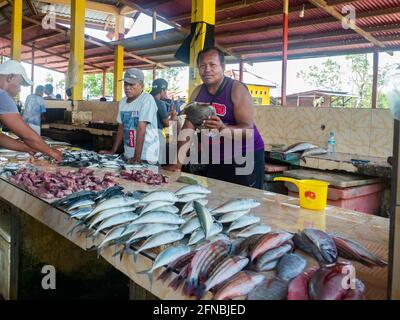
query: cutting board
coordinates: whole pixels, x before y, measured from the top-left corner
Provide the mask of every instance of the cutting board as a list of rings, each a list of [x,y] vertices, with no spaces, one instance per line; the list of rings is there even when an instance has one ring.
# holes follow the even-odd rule
[[[379,178],[374,178],[363,176],[359,176],[350,174],[340,173],[330,173],[325,171],[311,170],[307,170],[300,169],[296,170],[292,170],[284,171],[283,175],[289,177],[296,179],[312,179],[324,181],[329,182],[330,185],[335,187],[344,188],[360,186],[376,183],[382,182],[383,180]]]

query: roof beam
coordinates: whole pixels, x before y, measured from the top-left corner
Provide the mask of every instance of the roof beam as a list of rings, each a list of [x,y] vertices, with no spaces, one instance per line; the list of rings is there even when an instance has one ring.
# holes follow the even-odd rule
[[[142,4],[142,8],[147,9],[154,9],[158,6],[162,5],[168,2],[170,2],[170,0],[155,0],[157,1],[152,1],[143,5]]]
[[[102,3],[93,1],[89,1],[87,0],[86,3],[86,9],[93,11],[104,13],[110,13],[108,14],[118,15],[119,13],[119,9],[115,6]],[[69,0],[44,0],[42,1],[51,4],[57,4],[64,5],[70,7],[71,1]]]
[[[25,0],[26,3],[29,8],[30,11],[32,15],[36,16],[38,13],[36,7],[32,2],[32,0]]]
[[[324,0],[309,0],[309,2],[322,9],[329,14],[339,21],[344,21],[345,17],[340,13],[337,11],[335,7],[330,5]],[[354,31],[356,32],[367,40],[373,44],[378,47],[385,48],[385,45],[374,37],[372,35],[356,25],[355,24]]]

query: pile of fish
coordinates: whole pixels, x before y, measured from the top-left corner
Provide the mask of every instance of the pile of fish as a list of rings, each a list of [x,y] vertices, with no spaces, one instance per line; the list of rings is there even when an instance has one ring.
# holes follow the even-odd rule
[[[310,143],[305,142],[301,142],[289,146],[283,150],[282,151],[284,156],[294,153],[301,153],[300,158],[304,160],[307,156],[317,155],[326,154],[327,150],[324,149]]]
[[[153,172],[154,171],[147,169],[143,169],[145,170],[137,170],[125,171],[121,171],[120,174],[121,178],[138,182],[145,183],[151,185],[160,185],[168,182],[168,178],[165,175]]]
[[[92,190],[97,191],[111,187],[116,185],[114,178],[110,173],[106,173],[103,178],[94,177],[94,171],[85,168],[81,168],[77,171],[68,172],[58,169],[55,173],[43,171],[38,169],[25,167],[20,169],[8,178],[10,182],[26,190],[39,197],[47,199],[56,198],[64,198],[64,197],[83,190]]]
[[[91,151],[82,150],[80,151],[71,151],[63,153],[63,159],[60,163],[61,166],[68,166],[80,168],[84,167],[91,168],[99,167],[103,168],[114,169],[119,169],[123,167],[124,161],[120,159],[120,155],[112,154],[99,154],[95,152]]]
[[[135,261],[138,254],[148,252],[156,255],[151,267],[138,273],[148,276],[151,282],[156,271],[161,268],[157,279],[164,282],[173,276],[168,285],[177,291],[181,286],[182,294],[200,299],[208,292],[212,292],[214,300],[244,297],[251,299],[363,299],[365,290],[362,282],[357,279],[354,287],[338,287],[345,274],[341,272],[345,266],[351,266],[349,262],[338,261],[338,256],[359,261],[370,266],[382,266],[386,263],[374,256],[358,243],[314,229],[307,229],[296,234],[285,231],[272,231],[269,226],[261,224],[258,218],[250,214],[251,210],[261,204],[252,199],[243,199],[231,200],[213,209],[207,207],[210,190],[200,185],[186,185],[175,192],[158,190],[148,193],[139,191],[132,194],[124,194],[119,187],[110,188],[100,193],[84,192],[77,196],[71,196],[54,203],[78,220],[71,232],[79,226],[90,236],[104,235],[95,247],[98,252],[111,245],[118,245],[120,250],[115,253],[121,260],[124,254],[131,255]],[[296,251],[303,251],[316,259],[321,266],[307,269],[307,260]]]

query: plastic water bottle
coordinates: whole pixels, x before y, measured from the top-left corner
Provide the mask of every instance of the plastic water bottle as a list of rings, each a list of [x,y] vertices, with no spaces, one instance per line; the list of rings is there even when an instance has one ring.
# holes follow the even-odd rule
[[[330,133],[330,138],[329,136],[327,151],[329,156],[332,156],[335,152],[335,144],[336,146],[335,140],[334,133],[332,130]]]

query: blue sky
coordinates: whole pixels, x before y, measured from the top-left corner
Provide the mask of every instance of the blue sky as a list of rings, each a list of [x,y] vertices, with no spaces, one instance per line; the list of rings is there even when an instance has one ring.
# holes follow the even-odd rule
[[[297,79],[296,74],[302,70],[304,70],[313,65],[320,65],[328,58],[289,60],[288,65],[288,94],[315,89],[306,84],[303,80]],[[249,71],[254,73],[261,77],[280,85],[281,81],[281,62],[276,62],[258,63],[251,66],[246,64],[245,68]],[[142,13],[126,37],[138,36],[152,32],[152,18]],[[65,74],[50,71],[39,67],[35,67],[35,85],[44,84],[47,74],[51,74],[54,79],[54,84],[63,79]],[[380,66],[390,63],[395,63],[400,61],[400,52],[396,52],[393,57],[386,53],[380,53]],[[86,34],[93,36],[105,41],[111,41],[105,37],[107,32],[91,29],[86,29]],[[339,63],[344,71],[349,72],[349,66],[343,55],[339,57],[332,57],[331,59]],[[186,90],[188,86],[188,68],[185,68],[179,86]],[[157,20],[157,31],[162,31],[171,27]],[[23,102],[26,96],[30,93],[30,88],[23,88],[21,95]],[[280,87],[271,91],[272,96],[280,96]],[[30,74],[31,66],[28,64],[24,64],[29,76]],[[238,69],[238,65],[228,65],[226,69]],[[128,28],[132,20],[126,19],[125,24]],[[372,65],[372,53],[368,57]]]

